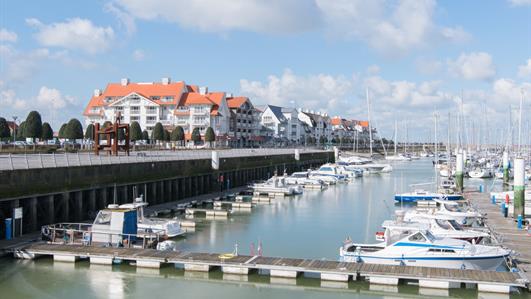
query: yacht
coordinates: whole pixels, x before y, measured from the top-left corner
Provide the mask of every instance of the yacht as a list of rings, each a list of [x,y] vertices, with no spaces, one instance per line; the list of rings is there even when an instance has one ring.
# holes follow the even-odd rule
[[[404,219],[407,221],[412,221],[412,219],[419,217],[420,214],[425,214],[444,215],[450,217],[460,224],[464,226],[482,226],[484,217],[482,214],[469,208],[460,207],[458,203],[450,201],[434,199],[434,200],[440,206],[436,209],[431,209],[426,212],[420,212],[416,210],[408,210],[405,214]]]
[[[399,155],[389,155],[385,157],[386,160],[395,161],[410,161],[411,159],[411,157],[401,154],[397,154]]]
[[[339,248],[340,262],[349,262],[394,265],[421,266],[428,267],[463,269],[488,270],[495,270],[503,264],[510,251],[500,247],[480,245],[472,244],[466,241],[448,238],[439,238],[435,236],[428,230],[422,229],[412,232],[406,230],[404,234],[397,234],[395,238],[386,238],[384,242],[373,244],[358,244],[348,240]]]
[[[263,193],[282,194],[287,196],[292,195],[301,194],[303,191],[301,186],[297,185],[287,185],[285,176],[280,177],[275,175],[271,178],[265,182],[260,183],[256,183],[251,186],[254,192]]]
[[[489,178],[493,177],[493,174],[491,170],[490,169],[482,168],[476,168],[468,172],[468,175],[472,178]]]
[[[345,174],[341,173],[341,171],[336,165],[332,164],[323,164],[318,170],[314,171],[311,172],[311,176],[312,178],[316,177],[329,176],[336,178],[338,182],[343,182],[347,181],[348,177],[348,174]]]
[[[395,201],[402,202],[413,202],[425,200],[432,200],[440,198],[444,198],[446,200],[458,200],[462,199],[462,195],[458,194],[447,194],[430,192],[422,189],[418,189],[411,192],[403,193],[399,194],[395,194]]]
[[[384,230],[389,230],[389,233],[388,232],[377,234],[377,240],[382,241],[384,239],[378,239],[378,236],[384,236],[385,234],[394,234],[409,230],[410,231],[416,229],[418,230],[423,229],[430,230],[436,237],[458,239],[477,244],[485,238],[489,238],[491,236],[487,233],[482,231],[468,229],[459,224],[451,217],[443,215],[439,215],[419,214],[418,217],[410,218],[410,221],[404,221],[398,217],[396,220],[388,220],[383,222],[382,227]]]
[[[139,232],[143,232],[160,231],[164,232],[164,236],[171,238],[176,237],[185,233],[185,231],[181,229],[179,221],[171,219],[158,218],[150,217],[145,217],[144,208],[149,204],[144,201],[142,195],[141,197],[137,197],[133,203],[124,204],[120,205],[109,205],[109,208],[128,209],[135,209],[137,212],[137,227]]]
[[[315,178],[310,178],[309,176],[309,172],[307,171],[303,171],[305,172],[295,172],[290,175],[291,176],[286,176],[285,179],[286,184],[291,185],[300,185],[304,187],[305,188],[310,188],[323,189],[326,185],[326,184],[323,180]]]

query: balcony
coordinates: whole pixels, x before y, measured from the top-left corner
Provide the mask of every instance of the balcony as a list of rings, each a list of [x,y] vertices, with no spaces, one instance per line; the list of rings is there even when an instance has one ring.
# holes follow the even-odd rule
[[[156,114],[158,113],[158,109],[146,109],[146,114],[147,114],[151,115]]]

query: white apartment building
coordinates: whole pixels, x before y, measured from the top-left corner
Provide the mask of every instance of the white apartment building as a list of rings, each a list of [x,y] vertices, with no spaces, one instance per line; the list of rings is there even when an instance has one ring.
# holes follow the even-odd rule
[[[109,121],[114,122],[117,115],[121,112],[121,121],[125,123],[138,122],[143,130],[151,131],[156,123],[160,122],[166,129],[172,130],[174,126],[182,126],[188,139],[190,139],[192,130],[197,127],[203,136],[209,126],[213,128],[216,135],[220,140],[226,140],[229,132],[229,125],[230,113],[224,92],[208,93],[208,88],[199,88],[193,85],[187,85],[182,81],[173,83],[169,78],[163,78],[160,83],[153,82],[137,83],[132,83],[127,79],[122,79],[120,83],[111,83],[103,90],[96,89],[93,95],[84,111],[85,120],[86,124]]]

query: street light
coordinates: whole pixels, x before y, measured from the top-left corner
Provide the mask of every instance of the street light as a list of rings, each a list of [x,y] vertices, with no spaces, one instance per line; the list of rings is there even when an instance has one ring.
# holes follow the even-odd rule
[[[13,143],[15,143],[16,139],[16,126],[17,126],[16,122],[18,118],[18,116],[12,116],[13,120]]]

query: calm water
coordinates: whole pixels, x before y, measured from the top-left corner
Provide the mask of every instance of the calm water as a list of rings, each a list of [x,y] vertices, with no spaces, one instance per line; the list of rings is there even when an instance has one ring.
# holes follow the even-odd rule
[[[236,243],[241,254],[249,254],[251,243],[263,242],[263,255],[274,256],[337,259],[339,246],[347,236],[359,242],[374,242],[374,235],[384,220],[391,218],[395,208],[393,196],[396,191],[407,191],[409,185],[432,181],[434,176],[430,161],[415,161],[395,164],[395,171],[389,174],[366,176],[348,184],[334,186],[324,191],[307,191],[302,195],[294,198],[278,199],[274,203],[257,206],[251,213],[239,212],[224,220],[204,220],[199,222],[195,232],[178,241],[179,250],[184,250],[212,252],[232,252]],[[421,290],[414,286],[384,287],[361,282],[341,283],[328,283],[309,277],[294,280],[274,279],[260,275],[240,276],[224,275],[218,271],[206,274],[198,273],[186,273],[180,269],[167,267],[160,270],[142,269],[126,265],[109,267],[103,266],[90,266],[86,261],[74,264],[54,263],[49,259],[41,259],[34,261],[19,261],[3,258],[0,262],[0,298],[178,298],[292,298],[296,297],[315,298],[369,298],[400,297],[411,298],[447,296],[459,298],[478,298],[474,290],[459,289],[455,290]],[[504,298],[498,294],[491,298]]]

